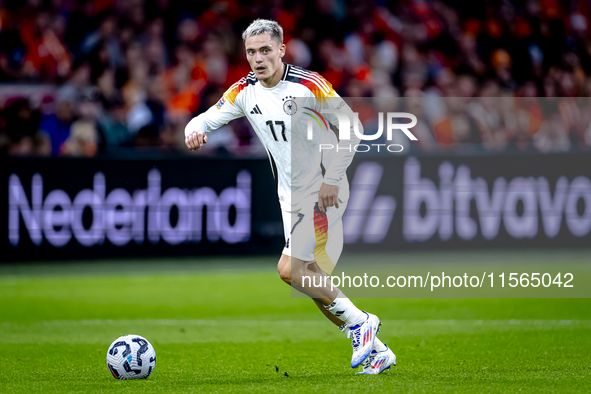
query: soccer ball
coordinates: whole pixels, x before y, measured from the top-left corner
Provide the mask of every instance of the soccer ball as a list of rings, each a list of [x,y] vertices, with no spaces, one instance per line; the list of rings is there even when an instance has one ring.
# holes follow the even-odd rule
[[[107,354],[107,365],[112,375],[117,379],[142,379],[146,378],[153,372],[156,362],[156,354],[152,345],[142,336],[129,334],[118,338],[110,345]]]

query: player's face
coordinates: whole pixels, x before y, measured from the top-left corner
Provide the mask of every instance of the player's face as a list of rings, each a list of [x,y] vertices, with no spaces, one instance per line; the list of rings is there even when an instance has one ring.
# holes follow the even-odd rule
[[[282,58],[285,53],[285,45],[271,38],[270,34],[266,33],[261,35],[250,36],[246,38],[245,43],[247,59],[252,70],[259,81],[274,85],[280,81],[282,69]]]

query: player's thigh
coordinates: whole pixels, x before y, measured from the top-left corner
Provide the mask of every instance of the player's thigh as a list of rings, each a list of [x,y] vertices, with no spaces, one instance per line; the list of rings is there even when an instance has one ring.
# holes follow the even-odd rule
[[[315,232],[316,244],[314,254],[317,265],[328,274],[331,274],[339,259],[343,249],[343,229],[342,218],[347,206],[347,202],[340,204],[339,208],[333,207],[328,208],[324,216],[316,212],[315,221]]]
[[[343,246],[343,232],[342,219],[347,203],[342,203],[339,208],[329,207],[325,214],[316,209],[316,201],[311,201],[296,213],[292,213],[289,218],[290,222],[289,234],[285,233],[287,241],[283,253],[296,258],[304,262],[316,261],[317,265],[325,272],[331,274],[341,254]],[[284,228],[289,227],[284,224]]]
[[[302,209],[294,212],[282,211],[284,232],[286,242],[282,254],[297,259],[304,262],[314,261],[314,250],[315,244],[314,231],[313,214],[306,209]]]

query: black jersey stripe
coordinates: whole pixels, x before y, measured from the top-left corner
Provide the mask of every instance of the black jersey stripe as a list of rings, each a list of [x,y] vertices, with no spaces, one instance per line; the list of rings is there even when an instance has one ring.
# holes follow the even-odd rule
[[[275,179],[276,187],[277,191],[278,189],[278,172],[277,168],[276,163],[272,155],[268,149],[267,148],[267,152],[269,156],[271,164],[273,175]]]
[[[258,82],[258,80],[255,75],[254,72],[250,71],[248,75],[244,78],[247,83],[247,84],[254,85]]]
[[[289,74],[289,70],[291,69],[291,66],[287,64],[284,63],[284,72],[281,80],[284,81],[285,81],[288,74]]]
[[[290,76],[291,76],[308,80],[312,82],[327,95],[330,91],[330,89],[326,83],[317,75],[307,72],[303,72],[306,70],[295,70],[295,69],[291,71]]]
[[[290,69],[291,74],[293,75],[304,76],[309,78],[312,79],[320,84],[324,87],[324,89],[329,91],[331,90],[329,85],[327,81],[317,73],[314,73],[308,70],[302,69],[304,68],[296,67],[295,66]]]

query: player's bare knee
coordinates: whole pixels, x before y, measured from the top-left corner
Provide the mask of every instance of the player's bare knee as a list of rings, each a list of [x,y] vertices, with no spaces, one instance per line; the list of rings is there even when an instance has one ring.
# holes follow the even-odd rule
[[[294,287],[301,288],[303,279],[303,276],[307,274],[307,268],[306,270],[307,263],[303,261],[296,258],[290,258],[290,284]]]
[[[279,261],[277,267],[280,278],[285,282],[289,284],[291,284],[292,279],[291,274],[291,259],[289,256],[283,255]]]

